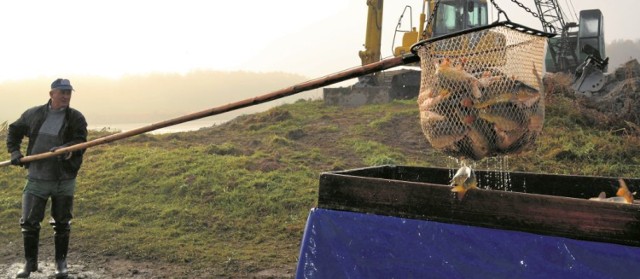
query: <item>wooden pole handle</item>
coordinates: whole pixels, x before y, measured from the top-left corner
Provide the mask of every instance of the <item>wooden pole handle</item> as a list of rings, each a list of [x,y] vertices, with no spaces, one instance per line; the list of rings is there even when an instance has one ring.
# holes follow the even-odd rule
[[[25,163],[38,160],[61,155],[65,153],[89,148],[95,146],[112,142],[144,133],[178,124],[247,107],[289,96],[302,92],[333,84],[353,78],[412,63],[419,61],[419,57],[413,54],[408,54],[403,56],[389,58],[373,63],[348,69],[318,78],[310,80],[285,88],[262,95],[197,112],[145,126],[124,132],[114,134],[71,146],[58,149],[53,152],[48,152],[27,156],[20,159],[20,163]],[[8,161],[0,162],[0,167],[10,165],[10,160]]]

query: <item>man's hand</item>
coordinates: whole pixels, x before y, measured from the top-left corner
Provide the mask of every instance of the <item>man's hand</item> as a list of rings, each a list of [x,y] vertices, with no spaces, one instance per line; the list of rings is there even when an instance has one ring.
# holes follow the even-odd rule
[[[11,162],[10,160],[11,165],[22,166],[23,166],[23,163],[20,162],[20,160],[23,156],[24,157],[20,151],[13,151],[11,154]]]
[[[68,160],[72,157],[72,153],[70,152],[68,152],[56,157],[60,160]],[[65,146],[57,146],[59,147],[54,147],[49,150],[50,152],[54,152],[59,149],[62,148],[67,147]]]

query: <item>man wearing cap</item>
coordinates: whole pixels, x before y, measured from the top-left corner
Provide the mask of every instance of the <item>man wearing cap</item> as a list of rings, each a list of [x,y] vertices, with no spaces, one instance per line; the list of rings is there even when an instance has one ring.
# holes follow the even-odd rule
[[[76,182],[76,177],[82,163],[84,150],[73,151],[60,156],[22,163],[21,143],[24,137],[28,137],[28,143],[26,149],[26,155],[30,155],[54,151],[58,149],[85,142],[87,137],[87,124],[83,114],[69,106],[73,88],[68,79],[59,79],[53,81],[49,94],[50,98],[47,104],[30,108],[21,115],[19,119],[9,125],[6,143],[8,151],[11,155],[11,165],[25,166],[28,170],[27,181],[23,191],[22,202],[22,216],[19,222],[22,230],[26,263],[22,271],[15,278],[28,278],[30,273],[38,270],[38,251],[40,224],[44,218],[47,200],[51,197],[51,222],[54,232],[56,270],[55,278],[67,278],[68,274],[66,259],[69,245],[70,223],[72,216],[73,200]]]

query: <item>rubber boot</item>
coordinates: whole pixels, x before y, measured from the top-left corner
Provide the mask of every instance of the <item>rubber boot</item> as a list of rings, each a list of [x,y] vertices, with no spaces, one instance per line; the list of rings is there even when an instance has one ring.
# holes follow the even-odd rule
[[[52,222],[50,222],[54,229],[55,259],[56,272],[55,273],[55,278],[68,278],[67,256],[68,252],[70,231],[70,222],[72,218],[73,196],[53,196],[52,201],[51,214],[53,218]]]
[[[57,232],[54,237],[55,247],[55,268],[56,266],[55,278],[68,278],[67,257],[69,242],[69,231],[63,234]]]
[[[22,230],[26,263],[22,271],[17,274],[15,278],[28,278],[31,272],[34,272],[38,270],[38,250],[39,240],[40,224],[44,217],[47,200],[28,193],[24,193],[22,201],[22,217],[20,220],[20,225]]]
[[[24,248],[26,263],[24,267],[16,276],[16,278],[28,278],[32,272],[38,271],[38,255],[39,235],[39,231],[27,231],[23,232],[23,236]]]

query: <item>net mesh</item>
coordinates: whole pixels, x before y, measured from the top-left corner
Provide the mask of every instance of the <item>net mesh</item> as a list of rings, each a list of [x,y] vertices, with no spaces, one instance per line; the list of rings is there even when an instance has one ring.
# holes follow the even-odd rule
[[[522,32],[503,26],[496,26],[487,29],[426,43],[418,46],[417,53],[420,58],[422,71],[420,92],[418,99],[422,131],[433,147],[452,157],[476,160],[494,156],[516,154],[531,147],[541,132],[544,120],[544,91],[541,79],[547,38]]]

